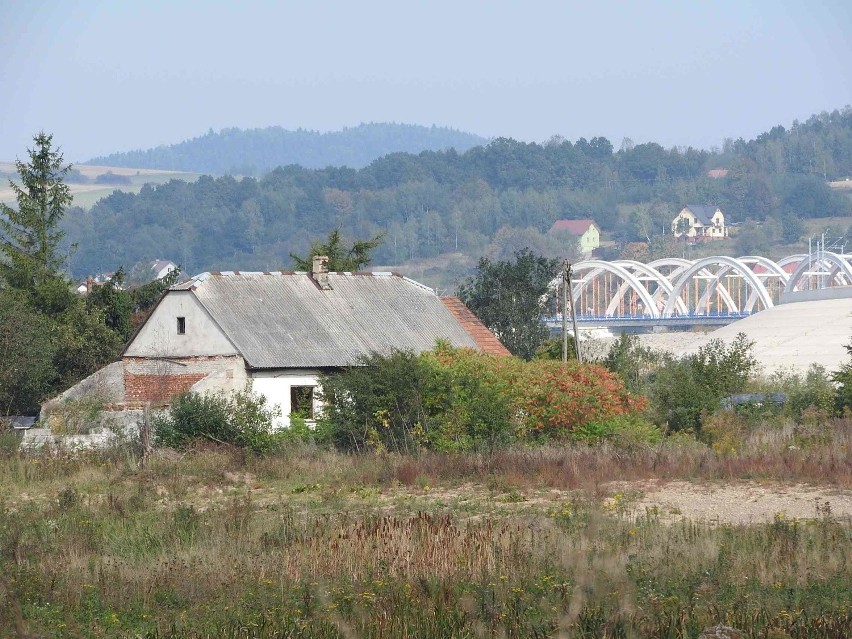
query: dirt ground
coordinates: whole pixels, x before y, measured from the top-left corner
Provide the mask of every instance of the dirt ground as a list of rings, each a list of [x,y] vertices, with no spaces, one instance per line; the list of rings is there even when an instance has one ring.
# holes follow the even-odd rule
[[[663,516],[675,519],[683,518],[734,524],[744,524],[770,522],[778,515],[788,519],[812,519],[828,515],[840,519],[852,519],[852,491],[840,489],[802,485],[748,483],[726,484],[694,484],[682,481],[660,482],[655,480],[646,482],[629,482],[613,484],[612,489],[625,495],[638,494],[638,499],[629,501],[630,507],[639,511],[656,507]]]

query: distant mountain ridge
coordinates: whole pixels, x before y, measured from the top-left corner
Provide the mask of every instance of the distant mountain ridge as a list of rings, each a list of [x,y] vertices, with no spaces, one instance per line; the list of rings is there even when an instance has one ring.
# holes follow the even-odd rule
[[[183,171],[199,173],[259,175],[280,166],[297,165],[310,169],[345,166],[357,169],[365,167],[378,158],[397,152],[418,154],[423,151],[438,151],[453,148],[460,153],[488,142],[486,138],[445,127],[384,123],[369,123],[337,131],[323,133],[301,129],[290,131],[279,126],[250,129],[227,128],[175,144],[144,150],[137,150],[93,158],[85,163],[120,167]]]

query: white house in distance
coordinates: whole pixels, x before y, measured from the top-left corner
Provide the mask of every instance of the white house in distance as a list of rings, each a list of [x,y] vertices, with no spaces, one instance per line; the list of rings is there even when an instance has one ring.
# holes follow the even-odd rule
[[[728,236],[728,229],[725,225],[725,220],[723,212],[718,206],[706,205],[686,205],[674,219],[672,223],[672,232],[675,237],[685,236],[690,239],[696,241],[700,240],[723,239]]]
[[[591,254],[593,250],[600,246],[600,230],[592,219],[568,220],[556,220],[550,229],[550,233],[559,232],[565,232],[578,238],[578,246],[581,253],[586,254]]]
[[[134,410],[146,405],[163,406],[182,393],[242,390],[250,380],[253,388],[282,409],[278,427],[288,426],[291,412],[311,420],[320,407],[316,390],[319,374],[357,363],[358,357],[396,349],[420,352],[433,349],[440,338],[457,347],[468,347],[490,353],[508,355],[508,351],[457,298],[439,298],[432,289],[391,272],[328,273],[327,258],[316,258],[313,272],[237,272],[205,273],[170,288],[128,344],[121,360],[77,385],[81,388],[104,388],[113,410]],[[73,388],[63,396],[74,396]]]
[[[151,264],[150,269],[153,275],[153,280],[158,280],[162,279],[178,268],[176,264],[167,260],[156,260]]]

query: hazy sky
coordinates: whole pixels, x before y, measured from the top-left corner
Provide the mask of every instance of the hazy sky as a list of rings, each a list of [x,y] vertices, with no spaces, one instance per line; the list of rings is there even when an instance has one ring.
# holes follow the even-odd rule
[[[852,103],[852,3],[847,0],[667,2],[397,0],[189,2],[177,0],[98,1],[0,0],[0,161],[24,156],[35,132],[53,132],[68,160],[80,161],[96,155],[178,142],[216,128],[278,126],[326,131],[371,121],[445,125],[483,135],[542,142],[557,133],[569,139],[606,135],[618,149],[623,137],[669,145],[720,146],[725,136],[749,138],[773,126]]]

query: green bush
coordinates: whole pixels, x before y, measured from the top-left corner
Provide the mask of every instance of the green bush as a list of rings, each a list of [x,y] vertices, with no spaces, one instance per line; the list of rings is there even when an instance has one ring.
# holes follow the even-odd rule
[[[616,342],[609,350],[606,356],[600,363],[609,370],[619,375],[628,391],[637,394],[647,394],[649,390],[649,383],[650,373],[658,367],[663,359],[660,354],[642,345],[637,336],[627,333],[621,333]]]
[[[611,442],[620,448],[630,449],[644,445],[659,443],[663,436],[662,432],[657,426],[635,413],[613,415],[603,420],[586,423],[576,428],[571,435],[573,440],[592,444],[607,441]]]
[[[204,440],[234,445],[251,451],[256,454],[263,454],[277,448],[285,438],[279,433],[273,432],[274,419],[280,415],[280,410],[267,407],[265,397],[253,393],[248,389],[231,395],[190,393],[181,397],[172,405],[167,413],[154,421],[154,445],[182,449],[199,440]]]
[[[444,411],[449,393],[449,382],[424,360],[411,352],[395,350],[388,355],[374,354],[360,359],[357,365],[321,378],[322,396],[326,405],[322,421],[332,443],[341,449],[363,451],[371,448],[396,452],[413,452],[427,441],[426,433],[436,427],[436,416]]]
[[[842,415],[852,410],[852,362],[847,362],[837,371],[833,372],[831,379],[836,384],[835,407],[837,414]],[[852,343],[845,345],[848,354],[852,357]]]
[[[667,424],[671,430],[691,429],[697,432],[701,429],[702,418],[717,411],[723,398],[729,395],[742,392],[756,369],[757,363],[751,351],[753,345],[742,332],[729,345],[716,338],[699,349],[697,353],[679,358],[666,357],[656,372],[651,387],[650,397],[656,421]]]
[[[467,349],[455,349],[440,344],[435,351],[418,356],[408,352],[394,352],[387,356],[373,355],[362,360],[360,365],[323,378],[321,383],[326,404],[325,426],[335,446],[347,450],[371,449],[410,452],[423,448],[442,451],[492,451],[520,439],[539,442],[571,439],[573,432],[587,424],[601,423],[620,415],[633,415],[644,409],[645,401],[627,393],[617,376],[598,366],[540,360],[524,361],[518,358],[490,356]],[[608,426],[614,432],[627,422]]]
[[[808,409],[816,410],[827,415],[834,413],[835,395],[835,389],[825,368],[817,364],[812,364],[803,379],[798,376],[791,377],[786,386],[787,393],[786,412],[799,423]]]

